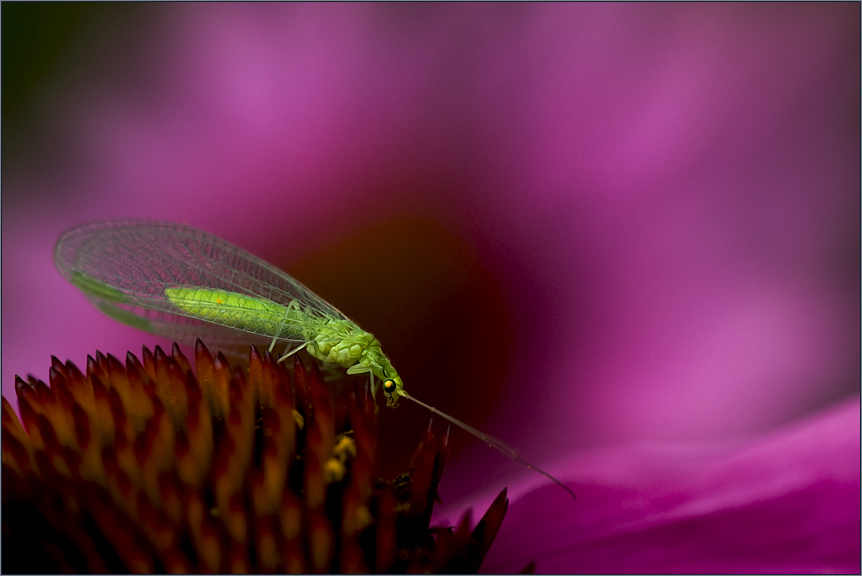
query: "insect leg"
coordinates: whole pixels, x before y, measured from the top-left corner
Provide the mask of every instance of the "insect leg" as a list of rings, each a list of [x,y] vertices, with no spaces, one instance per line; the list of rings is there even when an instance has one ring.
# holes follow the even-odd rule
[[[369,371],[370,381],[370,386],[371,396],[374,408],[374,413],[376,417],[379,412],[378,406],[376,398],[376,394],[377,386],[375,385],[375,381],[373,372]]]
[[[348,368],[346,372],[351,375],[358,374],[368,373],[370,377],[370,388],[372,397],[376,397],[376,393],[377,387],[375,383],[374,375],[371,367],[356,363],[352,366]],[[376,402],[375,404],[375,412],[376,410]]]
[[[347,369],[346,373],[350,375],[366,373],[371,372],[371,367],[367,366],[357,363]]]
[[[307,341],[306,343],[301,345],[280,357],[278,361],[278,363],[279,363],[285,360],[292,355],[298,352],[304,348],[308,345]]]

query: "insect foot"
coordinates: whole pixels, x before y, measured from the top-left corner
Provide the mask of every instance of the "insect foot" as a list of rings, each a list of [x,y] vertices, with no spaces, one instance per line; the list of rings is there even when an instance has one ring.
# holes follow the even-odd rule
[[[7,572],[299,572],[476,572],[501,524],[508,505],[504,489],[472,533],[468,514],[457,529],[430,529],[429,523],[449,448],[449,434],[438,435],[429,427],[414,454],[410,471],[389,482],[376,478],[376,418],[372,395],[354,383],[331,387],[324,382],[316,365],[309,370],[294,356],[292,369],[252,348],[247,363],[232,367],[221,353],[214,356],[199,340],[191,363],[175,344],[171,354],[144,348],[140,359],[129,352],[124,362],[97,352],[83,373],[72,363],[52,358],[48,385],[33,377],[15,379],[20,418],[6,399],[2,400],[3,541],[2,569]]]

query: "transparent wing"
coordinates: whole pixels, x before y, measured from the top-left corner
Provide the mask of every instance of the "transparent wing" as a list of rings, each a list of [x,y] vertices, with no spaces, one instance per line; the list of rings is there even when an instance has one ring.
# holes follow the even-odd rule
[[[165,288],[196,287],[212,290],[223,290],[273,302],[285,306],[297,301],[306,315],[322,318],[347,319],[342,313],[282,271],[234,245],[215,236],[191,227],[177,224],[143,221],[106,221],[82,226],[64,232],[57,241],[54,254],[55,265],[64,277],[81,289],[94,304],[107,314],[122,322],[174,339],[191,342],[197,337],[230,345],[271,342],[273,338],[289,342],[304,342],[303,338],[288,326],[276,330],[272,326],[249,328],[247,323],[232,320],[229,313],[222,319],[203,320],[176,307],[165,294]],[[247,310],[237,310],[238,314],[248,314]]]

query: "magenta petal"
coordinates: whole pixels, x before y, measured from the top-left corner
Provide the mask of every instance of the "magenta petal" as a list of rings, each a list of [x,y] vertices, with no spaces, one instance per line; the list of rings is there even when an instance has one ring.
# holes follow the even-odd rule
[[[653,449],[615,450],[600,453],[573,475],[590,480],[572,484],[580,499],[572,504],[554,487],[542,487],[511,503],[507,519],[482,568],[489,572],[512,572],[535,560],[537,572],[648,573],[663,572],[726,573],[858,573],[860,569],[860,407],[858,398],[827,413],[722,455],[713,447],[675,449],[670,453]]]

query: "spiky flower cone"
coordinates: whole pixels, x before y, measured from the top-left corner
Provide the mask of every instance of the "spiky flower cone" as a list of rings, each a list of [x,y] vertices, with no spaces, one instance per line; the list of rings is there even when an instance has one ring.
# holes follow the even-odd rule
[[[125,363],[100,353],[88,359],[86,377],[74,364],[53,359],[48,386],[32,377],[16,380],[21,421],[4,397],[2,406],[3,530],[3,572],[475,572],[499,529],[508,504],[503,491],[471,532],[469,512],[456,529],[430,529],[429,521],[449,447],[448,432],[440,437],[429,427],[414,455],[410,471],[390,483],[376,478],[376,420],[373,399],[356,385],[326,385],[315,365],[309,373],[296,358],[291,386],[286,367],[252,349],[247,368],[232,369],[222,354],[214,358],[199,340],[195,353],[196,374],[175,344],[171,356],[144,348],[142,362],[129,352]]]

